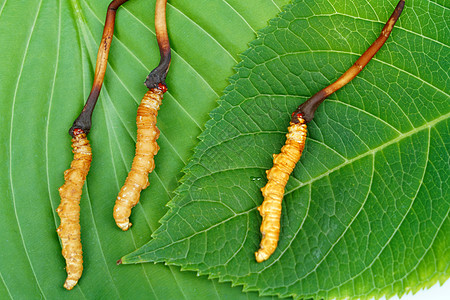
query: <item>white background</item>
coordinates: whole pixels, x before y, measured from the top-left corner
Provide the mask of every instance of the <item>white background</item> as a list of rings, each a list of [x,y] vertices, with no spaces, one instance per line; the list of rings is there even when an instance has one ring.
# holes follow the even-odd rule
[[[421,290],[414,295],[410,292],[411,293],[407,294],[400,298],[396,296],[389,299],[390,300],[399,300],[397,299],[404,300],[450,300],[450,280],[447,280],[442,286],[438,283],[434,285],[434,286],[427,290]],[[384,297],[379,300],[385,300],[386,298]]]

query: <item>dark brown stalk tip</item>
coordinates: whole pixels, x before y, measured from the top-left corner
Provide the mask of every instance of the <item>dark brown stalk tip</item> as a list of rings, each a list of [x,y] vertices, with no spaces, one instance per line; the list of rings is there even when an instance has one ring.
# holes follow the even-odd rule
[[[396,22],[401,14],[405,4],[405,0],[400,0],[395,9],[383,28],[379,36],[372,44],[349,69],[340,77],[334,82],[311,97],[297,108],[292,115],[291,122],[296,124],[299,123],[299,117],[302,117],[306,123],[310,122],[314,117],[314,113],[321,103],[329,96],[341,88],[357,76],[373,57],[384,44],[389,36]]]
[[[74,129],[82,129],[87,135],[91,128],[92,122],[91,120],[93,111],[99,96],[103,81],[106,69],[108,57],[114,30],[116,11],[122,4],[129,0],[114,0],[108,6],[104,28],[100,45],[98,51],[95,72],[92,89],[84,107],[82,111],[69,130],[69,134],[74,138]]]
[[[120,260],[117,260],[116,264],[119,265],[123,264],[122,263],[122,259],[118,259]]]
[[[170,66],[171,58],[171,52],[166,23],[166,6],[167,0],[157,0],[155,10],[155,28],[156,36],[160,52],[160,61],[158,66],[153,70],[149,74],[146,79],[145,84],[149,89],[158,88],[160,84],[166,85],[165,80]]]
[[[73,137],[77,136],[76,135],[75,133],[77,130],[81,130],[85,133],[88,134],[90,130],[92,125],[91,116],[90,116],[86,114],[80,114],[80,115],[74,122],[72,126],[69,130],[69,134]]]

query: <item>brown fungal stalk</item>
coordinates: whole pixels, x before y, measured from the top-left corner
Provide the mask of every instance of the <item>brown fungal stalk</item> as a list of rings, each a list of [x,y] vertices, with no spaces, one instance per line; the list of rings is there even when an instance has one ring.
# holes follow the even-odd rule
[[[91,148],[88,140],[86,136],[90,131],[92,123],[91,119],[93,110],[96,104],[102,85],[106,69],[109,51],[113,35],[116,11],[120,6],[129,0],[114,0],[109,4],[101,42],[99,47],[93,84],[90,94],[82,111],[73,124],[68,133],[72,136],[72,145],[74,158],[69,169],[64,172],[65,183],[59,189],[61,199],[61,203],[56,210],[61,220],[60,225],[57,230],[59,236],[62,244],[62,253],[66,261],[66,270],[68,275],[64,285],[67,290],[71,290],[76,285],[82,274],[83,268],[82,247],[80,237],[80,225],[79,221],[80,211],[80,200],[84,183],[87,175],[89,171],[92,158]]]
[[[165,82],[171,59],[171,51],[167,32],[166,21],[166,6],[167,0],[157,0],[155,10],[155,30],[161,58],[159,64],[148,76],[145,83],[149,90],[144,96],[138,108],[136,120],[137,126],[137,133],[136,150],[131,169],[122,188],[117,197],[113,211],[113,216],[118,227],[125,231],[129,229],[132,225],[129,221],[131,210],[139,201],[141,191],[149,186],[148,176],[153,170],[155,166],[154,157],[157,154],[159,147],[156,141],[159,136],[159,131],[156,126],[157,118],[157,114],[164,94],[167,90]]]
[[[264,197],[264,201],[258,209],[262,217],[262,223],[260,229],[262,236],[259,250],[255,253],[256,261],[261,262],[267,260],[274,252],[278,244],[280,228],[281,208],[281,204],[284,193],[285,186],[293,169],[300,158],[305,144],[307,131],[306,124],[312,120],[315,112],[318,107],[326,98],[345,85],[358,75],[383,45],[389,36],[404,7],[405,1],[400,0],[397,5],[393,13],[382,30],[380,35],[352,66],[340,77],[333,83],[323,89],[314,95],[302,104],[293,112],[285,146],[281,150],[280,154],[274,155],[273,166],[270,170],[266,171],[268,180],[266,186],[261,189]]]

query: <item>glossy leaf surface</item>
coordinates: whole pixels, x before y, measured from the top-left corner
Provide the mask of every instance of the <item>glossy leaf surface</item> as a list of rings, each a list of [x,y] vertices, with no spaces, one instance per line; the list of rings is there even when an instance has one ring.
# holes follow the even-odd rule
[[[293,296],[300,298],[366,298],[403,294],[449,278],[450,255],[449,134],[449,2],[407,1],[405,10],[387,43],[357,78],[325,101],[310,124],[306,149],[287,186],[283,207],[281,237],[277,250],[268,261],[258,264],[253,257],[260,240],[259,226],[261,219],[256,208],[263,201],[259,189],[266,183],[265,172],[272,164],[272,154],[280,151],[292,111],[313,94],[338,78],[376,38],[395,7],[397,1],[297,1],[269,26],[244,54],[218,108],[213,111],[193,157],[185,169],[186,174],[174,200],[169,203],[171,209],[149,243],[123,258],[125,262],[165,262],[245,286],[245,290],[256,290],[265,295]]]
[[[112,217],[114,201],[131,165],[136,135],[135,120],[137,105],[147,90],[143,83],[149,71],[158,64],[159,54],[154,34],[154,1],[130,0],[117,11],[116,27],[103,88],[93,118],[93,127],[89,136],[93,151],[93,161],[81,201],[81,220],[84,257],[84,273],[77,287],[69,293],[62,286],[66,276],[56,229],[59,223],[55,210],[59,203],[58,187],[63,184],[63,173],[72,159],[68,130],[81,109],[91,88],[98,46],[109,0],[32,0],[20,1],[0,0],[0,96],[1,118],[0,136],[1,186],[3,193],[0,203],[0,223],[4,229],[0,232],[0,298],[27,299],[84,299],[190,299],[255,298],[257,293],[243,294],[241,288],[219,283],[189,272],[181,272],[180,268],[161,265],[116,266],[116,261],[123,255],[143,245],[159,225],[158,221],[167,211],[165,204],[169,201],[181,175],[180,171],[190,156],[212,108],[216,107],[216,101],[241,53],[256,36],[255,31],[266,26],[269,19],[275,17],[287,0],[215,1],[169,1],[167,12],[173,58],[167,82],[169,89],[159,114],[160,143],[161,149],[156,158],[157,169],[150,176],[151,185],[142,195],[141,203],[132,212],[133,229],[124,233],[117,228]]]

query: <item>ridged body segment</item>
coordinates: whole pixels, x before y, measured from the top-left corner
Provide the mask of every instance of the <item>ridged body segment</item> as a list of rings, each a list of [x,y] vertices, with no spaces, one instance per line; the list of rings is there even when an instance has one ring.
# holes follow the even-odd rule
[[[113,214],[116,223],[118,227],[125,231],[129,229],[132,225],[129,221],[131,210],[139,201],[141,191],[149,186],[148,174],[152,172],[154,168],[154,156],[158,153],[159,147],[156,141],[160,133],[156,125],[157,119],[157,115],[163,96],[163,91],[157,88],[153,88],[146,93],[138,107],[136,120],[137,126],[137,135],[136,150],[131,169],[122,188],[121,189],[115,203]]]
[[[80,214],[80,200],[84,183],[87,175],[89,171],[92,158],[91,148],[85,133],[75,135],[72,141],[72,145],[74,158],[69,169],[64,172],[65,183],[59,189],[61,199],[61,203],[56,210],[61,220],[60,225],[57,230],[62,243],[62,253],[66,261],[66,269],[68,276],[63,286],[70,291],[77,283],[82,274],[83,268],[82,248],[80,236],[80,224],[79,220]]]
[[[266,171],[268,182],[261,190],[264,198],[263,204],[257,208],[262,217],[262,223],[260,229],[262,235],[262,239],[260,244],[260,248],[255,254],[257,262],[261,262],[267,260],[275,250],[278,243],[280,228],[280,222],[282,206],[282,201],[286,184],[296,164],[299,160],[303,151],[305,145],[307,130],[307,126],[303,119],[299,118],[300,123],[296,124],[291,122],[288,128],[289,132],[286,136],[287,140],[281,150],[281,154],[274,154],[273,167]]]

